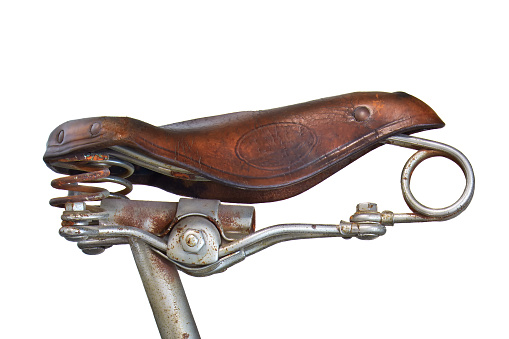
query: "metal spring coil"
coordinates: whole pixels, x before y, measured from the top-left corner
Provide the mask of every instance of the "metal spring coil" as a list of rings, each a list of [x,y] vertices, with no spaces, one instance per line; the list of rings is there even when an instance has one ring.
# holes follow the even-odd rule
[[[63,167],[84,171],[84,173],[63,177],[52,180],[51,186],[55,188],[69,191],[69,195],[65,197],[58,197],[50,200],[50,205],[57,207],[64,207],[68,203],[73,203],[89,201],[99,201],[108,198],[116,198],[127,199],[126,195],[132,191],[132,183],[126,179],[134,173],[134,166],[128,162],[110,158],[106,155],[102,155],[98,157],[88,156],[70,163],[60,164]],[[122,185],[125,188],[116,192],[111,192],[104,188],[92,186],[78,185],[81,183],[98,183],[101,182],[110,182]],[[121,174],[113,176],[109,170],[114,166],[124,169]],[[55,163],[55,168],[59,165]]]

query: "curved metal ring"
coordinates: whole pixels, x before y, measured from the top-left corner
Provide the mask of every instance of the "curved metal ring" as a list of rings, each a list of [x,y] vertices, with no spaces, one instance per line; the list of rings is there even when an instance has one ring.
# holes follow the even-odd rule
[[[403,169],[401,177],[401,186],[404,199],[411,210],[418,214],[438,220],[444,220],[452,218],[456,216],[466,209],[473,197],[475,182],[473,170],[467,158],[458,150],[448,145],[424,139],[402,135],[389,138],[388,143],[410,148],[419,149],[413,156],[409,158]],[[413,195],[410,188],[410,182],[412,174],[416,167],[424,160],[436,156],[443,156],[455,162],[462,170],[465,176],[466,182],[465,188],[459,199],[454,203],[449,206],[442,208],[430,208],[420,203]]]

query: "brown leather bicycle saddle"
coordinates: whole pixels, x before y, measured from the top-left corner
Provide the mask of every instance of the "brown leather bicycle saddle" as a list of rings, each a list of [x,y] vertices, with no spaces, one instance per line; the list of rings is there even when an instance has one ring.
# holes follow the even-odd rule
[[[138,120],[122,117],[108,117],[88,118],[66,122],[58,127],[50,134],[44,160],[51,168],[61,173],[70,174],[69,170],[55,166],[60,160],[80,153],[105,152],[122,157],[131,154],[138,155],[135,173],[128,179],[133,183],[155,186],[176,194],[200,198],[217,199],[224,201],[249,203],[273,201],[292,197],[314,186],[361,156],[379,146],[381,141],[395,134],[409,134],[428,129],[444,127],[444,123],[429,106],[418,99],[405,93],[359,92],[327,98],[269,110],[240,112],[198,119],[157,127]],[[157,170],[144,168],[140,155],[175,169],[162,175]]]

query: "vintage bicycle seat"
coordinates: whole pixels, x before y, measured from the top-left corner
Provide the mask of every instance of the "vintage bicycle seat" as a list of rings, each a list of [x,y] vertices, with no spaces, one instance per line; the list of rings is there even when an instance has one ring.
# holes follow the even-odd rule
[[[60,235],[76,243],[85,254],[99,254],[109,247],[121,244],[130,245],[162,338],[199,338],[199,334],[176,269],[193,276],[207,276],[223,272],[247,257],[277,243],[296,239],[330,237],[374,239],[385,234],[387,226],[404,223],[448,220],[459,215],[467,208],[473,196],[475,183],[473,170],[467,158],[457,149],[441,143],[408,135],[423,130],[443,127],[444,123],[431,108],[418,99],[405,93],[359,92],[327,98],[275,109],[235,113],[187,121],[159,127],[134,119],[122,117],[100,117],[69,121],[57,127],[49,136],[44,161],[53,171],[69,175],[52,181],[52,187],[69,191],[68,196],[51,199],[50,205],[65,208]],[[404,199],[412,212],[407,213],[379,212],[375,203],[360,203],[349,220],[334,224],[282,224],[255,230],[255,207],[246,205],[225,205],[220,202],[258,203],[285,199],[299,194],[319,183],[360,157],[382,144],[390,144],[417,150],[406,163],[401,174],[401,186]],[[436,156],[449,158],[462,168],[466,181],[465,190],[456,202],[444,208],[430,208],[417,201],[410,190],[410,182],[413,171],[423,160]],[[181,199],[177,202],[161,202],[129,200],[126,196],[132,189],[132,184],[150,185],[194,199]],[[126,187],[117,192],[110,192],[96,184],[112,182]]]
[[[381,145],[381,141],[397,134],[409,134],[428,129],[443,127],[444,123],[430,107],[418,99],[405,93],[361,92],[332,97],[280,108],[260,111],[240,112],[204,118],[158,127],[131,118],[109,117],[89,118],[67,122],[57,127],[50,135],[44,160],[51,166],[52,161],[81,152],[98,152],[104,149],[110,149],[109,153],[138,165],[135,172],[130,178],[131,183],[151,185],[181,195],[199,198],[217,199],[229,202],[256,203],[285,199],[301,193],[325,179],[364,154]],[[70,173],[65,170],[59,169],[63,173]]]

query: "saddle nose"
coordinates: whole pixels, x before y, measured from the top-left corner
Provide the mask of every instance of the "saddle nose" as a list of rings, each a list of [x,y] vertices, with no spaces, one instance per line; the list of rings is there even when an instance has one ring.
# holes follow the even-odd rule
[[[47,147],[44,158],[53,157],[70,153],[75,150],[82,149],[86,145],[97,143],[99,139],[103,138],[109,133],[103,129],[104,117],[98,117],[96,118],[88,118],[69,121],[62,124],[55,128],[50,134],[46,145]]]

